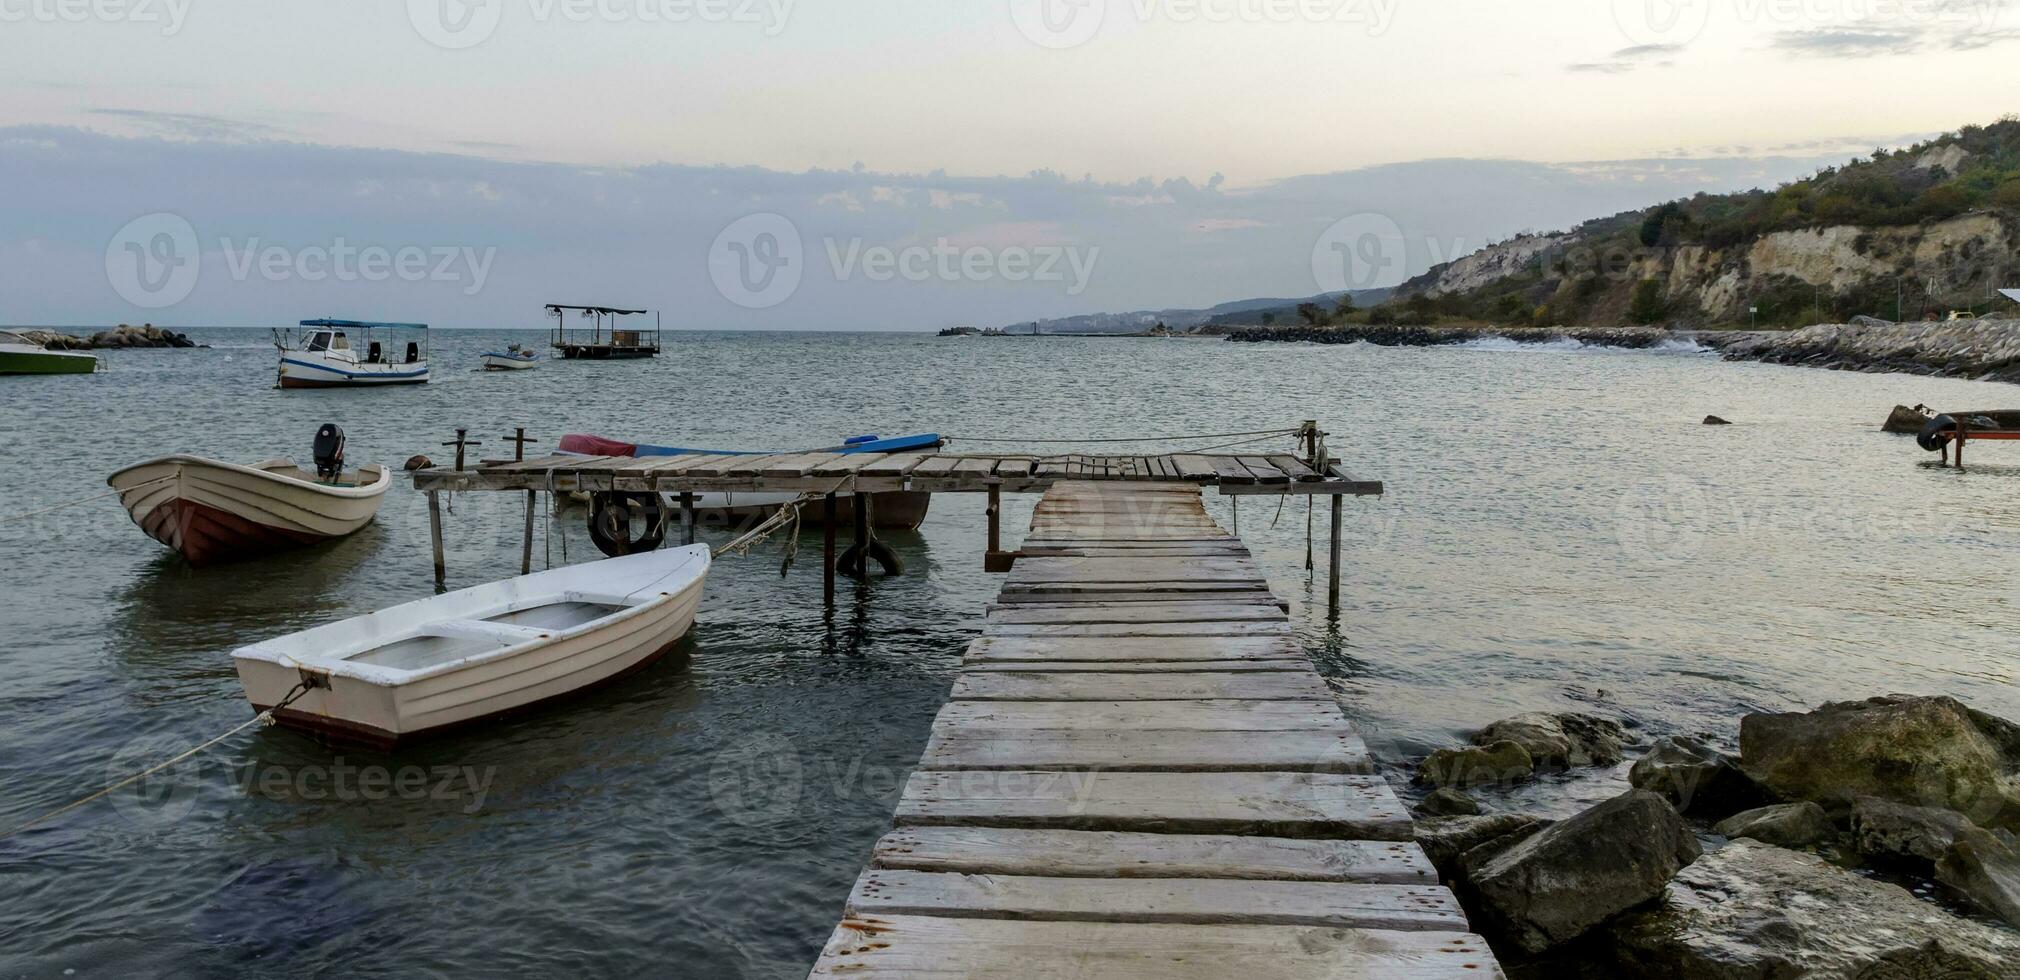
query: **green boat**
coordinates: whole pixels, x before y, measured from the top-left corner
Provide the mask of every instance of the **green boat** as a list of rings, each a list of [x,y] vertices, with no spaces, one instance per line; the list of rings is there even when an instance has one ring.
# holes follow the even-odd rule
[[[0,375],[31,375],[92,373],[97,369],[98,358],[91,353],[49,350],[29,337],[9,331],[0,331]]]

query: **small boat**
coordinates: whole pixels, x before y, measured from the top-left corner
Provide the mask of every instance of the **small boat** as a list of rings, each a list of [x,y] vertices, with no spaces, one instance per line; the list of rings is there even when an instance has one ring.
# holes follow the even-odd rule
[[[514,342],[504,351],[483,353],[481,357],[483,369],[487,371],[515,371],[532,369],[536,364],[538,359],[537,355],[520,344]]]
[[[326,424],[315,437],[315,471],[303,469],[290,460],[280,459],[244,466],[191,455],[172,455],[124,468],[107,478],[134,522],[152,537],[197,564],[249,557],[345,537],[373,521],[393,476],[384,466],[370,465],[343,471],[343,430]]]
[[[0,331],[0,375],[86,374],[94,372],[98,365],[98,357],[88,352],[50,350],[44,345],[25,335],[11,331]]]
[[[300,692],[300,698],[275,713],[278,723],[341,740],[386,747],[426,734],[499,717],[619,679],[650,664],[674,648],[692,626],[712,559],[707,545],[696,545],[550,570],[420,600],[239,649],[233,655],[245,694],[256,711],[267,711]]]
[[[322,388],[354,388],[425,384],[430,380],[425,348],[427,325],[408,324],[322,319],[301,321],[299,325],[307,331],[298,343],[277,333],[275,343],[280,352],[277,387],[285,389]],[[388,343],[405,343],[402,351],[391,350],[376,336],[389,335]]]
[[[696,506],[699,520],[739,523],[765,517],[801,497],[797,492],[698,492]],[[643,457],[716,454],[725,455],[768,455],[772,453],[670,447],[629,443],[580,434],[565,436],[558,446],[560,452],[602,456]],[[897,491],[872,494],[871,523],[879,529],[915,530],[925,521],[932,495],[924,492]],[[914,452],[935,449],[944,444],[944,439],[935,433],[884,439],[871,436],[857,436],[836,447],[804,450],[800,452],[845,454]],[[845,525],[854,521],[854,494],[840,494],[837,500],[837,521]],[[805,508],[801,520],[817,527],[825,518],[819,508]]]

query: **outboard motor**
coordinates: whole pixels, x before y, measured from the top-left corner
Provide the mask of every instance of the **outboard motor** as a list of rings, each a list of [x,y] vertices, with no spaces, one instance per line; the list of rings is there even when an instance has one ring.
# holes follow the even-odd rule
[[[326,423],[319,428],[313,443],[313,454],[317,473],[320,478],[333,481],[339,477],[343,469],[345,442],[343,430],[335,424]]]

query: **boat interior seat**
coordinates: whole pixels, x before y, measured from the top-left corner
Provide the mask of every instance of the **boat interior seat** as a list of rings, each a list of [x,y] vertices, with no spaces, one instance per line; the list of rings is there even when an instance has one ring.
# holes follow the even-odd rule
[[[550,631],[538,628],[478,620],[436,621],[417,630],[418,635],[458,639],[471,639],[488,640],[508,645],[515,645],[548,635]]]
[[[566,597],[569,601],[602,606],[616,607],[620,609],[638,605],[644,600],[628,595],[620,595],[613,593],[600,593],[577,590],[571,590],[566,593]]]

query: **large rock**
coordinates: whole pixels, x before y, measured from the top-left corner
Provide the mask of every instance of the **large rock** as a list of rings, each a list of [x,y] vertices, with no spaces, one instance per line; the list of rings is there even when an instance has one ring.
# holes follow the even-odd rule
[[[1847,805],[1858,796],[1871,796],[1903,803],[1955,810],[1983,825],[2004,825],[2020,818],[2020,782],[2015,782],[2015,749],[2020,746],[2020,735],[2007,723],[1971,711],[1952,698],[1895,696],[1831,704],[1809,713],[1746,715],[1741,724],[1741,756],[1743,769],[1769,789],[1791,799],[1806,799],[1829,805]]]
[[[1671,880],[1658,904],[1626,916],[1612,927],[1613,948],[1622,961],[1622,975],[1680,980],[1738,980],[1922,978],[2012,980],[2020,963],[2020,935],[1953,917],[1899,887],[1864,878],[1807,854],[1742,839],[1698,860]]]
[[[1415,820],[1415,838],[1435,868],[1448,877],[1457,877],[1469,855],[1477,861],[1526,837],[1551,823],[1548,819],[1518,814],[1493,814],[1481,816],[1435,817]]]
[[[1659,738],[1648,752],[1631,767],[1629,777],[1631,786],[1665,795],[1681,811],[1710,818],[1717,818],[1771,803],[1771,798],[1739,766],[1737,760],[1710,747],[1704,740],[1687,735]]]
[[[1930,865],[1944,855],[1958,838],[1975,828],[1971,821],[1952,811],[1907,805],[1871,797],[1861,797],[1853,802],[1850,818],[1850,832],[1853,849],[1868,862],[1881,865],[1911,865],[1926,873]]]
[[[1810,846],[1824,839],[1833,831],[1829,819],[1822,807],[1812,802],[1777,805],[1746,811],[1728,818],[1715,826],[1714,832],[1729,838],[1746,838],[1781,847],[1798,848]]]
[[[1519,745],[1513,742],[1504,741],[1482,746],[1438,750],[1421,762],[1416,775],[1416,782],[1441,787],[1468,787],[1511,784],[1529,778],[1534,768],[1530,755]]]
[[[1661,795],[1634,790],[1551,826],[1482,859],[1469,853],[1464,862],[1465,889],[1476,898],[1481,914],[1478,925],[1531,952],[1539,952],[1575,938],[1620,913],[1660,895],[1671,876],[1699,855],[1699,845],[1672,806]]]
[[[1623,727],[1616,721],[1585,714],[1531,712],[1490,724],[1472,739],[1474,745],[1485,746],[1507,741],[1523,746],[1538,770],[1618,764],[1624,758],[1622,750],[1626,737]]]
[[[1455,789],[1441,788],[1430,793],[1416,808],[1416,814],[1431,816],[1466,816],[1477,815],[1481,812],[1478,803],[1465,794]]]
[[[1936,878],[1955,889],[2015,927],[2020,929],[2020,839],[2002,831],[1990,832],[1973,828],[1961,835],[1936,864]]]

